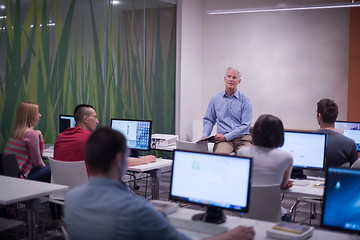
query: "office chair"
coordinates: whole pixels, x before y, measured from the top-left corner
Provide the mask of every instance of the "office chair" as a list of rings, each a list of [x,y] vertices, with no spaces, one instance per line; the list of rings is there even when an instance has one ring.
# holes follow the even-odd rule
[[[19,168],[16,156],[15,154],[0,154],[0,175],[8,176],[11,177],[15,177],[17,178],[21,176],[24,178],[26,178],[22,173]]]
[[[277,222],[281,221],[281,203],[280,196],[281,198],[280,189],[280,185],[277,184],[273,185],[255,185],[251,186],[250,197],[250,205],[249,212],[243,217],[254,219],[273,222]]]
[[[51,171],[51,183],[59,184],[69,186],[69,189],[84,184],[88,182],[88,175],[86,169],[85,161],[63,161],[55,160],[49,157],[49,163]],[[65,192],[60,192],[58,193],[54,193],[49,195],[49,201],[63,205],[64,203]]]

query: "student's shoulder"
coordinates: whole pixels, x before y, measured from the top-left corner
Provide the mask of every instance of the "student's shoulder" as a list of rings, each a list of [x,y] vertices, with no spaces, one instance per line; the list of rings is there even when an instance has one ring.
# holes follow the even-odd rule
[[[280,159],[285,160],[289,160],[293,161],[293,155],[286,151],[279,149],[278,150],[277,148],[273,150],[272,153],[274,155]]]
[[[36,130],[31,129],[26,132],[25,133],[23,137],[23,138],[28,139],[34,139],[34,138],[38,139],[39,135]]]

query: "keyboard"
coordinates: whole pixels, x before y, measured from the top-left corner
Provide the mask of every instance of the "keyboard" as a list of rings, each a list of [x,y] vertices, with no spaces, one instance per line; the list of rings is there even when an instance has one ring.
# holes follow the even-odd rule
[[[225,232],[228,231],[228,227],[222,226],[216,224],[199,221],[188,220],[175,218],[169,218],[169,220],[174,227],[180,230],[182,229],[185,230],[193,232],[202,233],[207,234],[211,236],[217,235]]]

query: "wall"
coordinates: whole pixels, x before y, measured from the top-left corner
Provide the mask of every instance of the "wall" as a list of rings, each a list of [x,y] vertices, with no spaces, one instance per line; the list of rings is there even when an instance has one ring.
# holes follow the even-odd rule
[[[350,26],[349,49],[349,77],[348,100],[348,114],[347,116],[349,121],[355,121],[360,122],[360,110],[359,106],[360,100],[360,96],[359,92],[360,88],[360,32],[360,8],[354,8],[350,10]]]
[[[202,118],[201,104],[203,71],[202,64],[202,41],[203,35],[202,14],[202,2],[197,0],[183,0],[179,2],[178,9],[181,9],[181,13],[180,21],[178,21],[181,28],[178,41],[179,48],[178,63],[179,73],[177,77],[178,83],[177,95],[178,97],[178,108],[177,125],[178,127],[177,132],[180,136],[180,140],[192,141],[192,120]]]
[[[199,119],[204,115],[211,96],[224,88],[223,78],[226,67],[231,65],[239,68],[243,73],[242,81],[239,87],[251,100],[253,105],[253,123],[262,113],[271,113],[281,118],[286,128],[299,128],[314,129],[318,127],[315,116],[317,102],[320,98],[327,97],[334,99],[339,105],[340,110],[339,119],[347,119],[348,60],[349,9],[316,10],[220,15],[207,15],[206,10],[219,9],[223,6],[235,8],[241,8],[241,1],[223,1],[204,1],[202,11],[198,10],[196,14],[202,14],[203,34],[201,44],[203,48],[201,59],[202,67],[200,94],[201,98],[201,108],[200,113],[192,108],[193,103],[185,103],[181,93],[184,114],[188,115],[187,122],[180,121],[181,126],[191,124],[190,119]],[[181,82],[189,83],[194,80],[182,77]],[[181,55],[181,62],[187,62],[189,58]],[[192,28],[193,22],[186,26],[182,29]],[[181,135],[190,133],[186,131],[181,131]]]

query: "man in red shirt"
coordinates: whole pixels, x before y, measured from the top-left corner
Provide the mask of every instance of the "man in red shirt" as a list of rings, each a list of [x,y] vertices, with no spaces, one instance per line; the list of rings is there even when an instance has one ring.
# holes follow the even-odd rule
[[[74,113],[74,117],[76,122],[75,128],[68,128],[63,132],[58,135],[54,147],[54,159],[58,160],[67,161],[80,161],[85,160],[85,147],[87,140],[91,133],[95,131],[97,124],[99,123],[96,112],[93,106],[84,104],[81,104],[75,107]]]
[[[95,110],[93,106],[84,104],[79,104],[74,110],[74,116],[76,124],[74,128],[68,128],[63,132],[58,135],[56,141],[54,145],[54,159],[62,161],[80,161],[85,160],[85,147],[87,140],[91,134],[91,133],[95,131],[97,124],[99,124],[98,118]],[[144,164],[156,161],[156,157],[152,155],[150,155],[140,158],[129,158],[128,160],[129,166]]]

